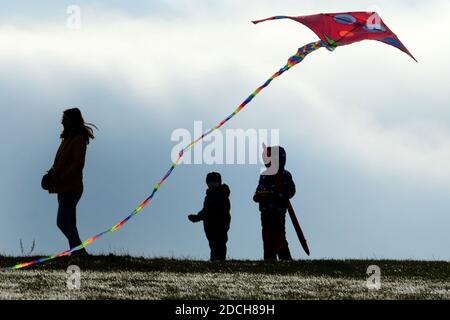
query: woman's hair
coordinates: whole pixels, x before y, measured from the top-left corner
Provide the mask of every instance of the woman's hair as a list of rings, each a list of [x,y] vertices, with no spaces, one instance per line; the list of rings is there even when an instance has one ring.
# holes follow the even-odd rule
[[[78,108],[72,108],[64,111],[62,115],[70,119],[72,125],[70,129],[65,128],[62,132],[60,136],[63,140],[68,137],[80,134],[84,136],[88,144],[90,139],[94,139],[93,131],[92,127],[99,129],[93,124],[84,122],[81,112]]]

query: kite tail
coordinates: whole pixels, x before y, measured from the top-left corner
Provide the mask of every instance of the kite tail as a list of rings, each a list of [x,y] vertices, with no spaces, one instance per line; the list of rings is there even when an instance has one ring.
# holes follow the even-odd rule
[[[180,151],[175,162],[173,162],[168,171],[154,187],[150,195],[124,219],[109,229],[87,239],[78,246],[51,256],[37,259],[29,262],[18,264],[14,266],[0,269],[0,272],[10,271],[27,267],[43,263],[60,257],[69,256],[74,252],[82,249],[88,246],[103,236],[116,231],[122,227],[134,216],[140,212],[143,208],[149,204],[158,190],[168,178],[179,163],[181,159],[187,151],[194,147],[197,143],[213,132],[221,127],[240,112],[247,104],[276,78],[300,62],[309,54],[322,47],[327,47],[322,41],[318,41],[306,45],[298,49],[297,53],[288,59],[287,64],[282,68],[271,76],[264,84],[259,87],[250,95],[230,114],[226,118],[222,120],[213,127],[206,131],[200,136]]]

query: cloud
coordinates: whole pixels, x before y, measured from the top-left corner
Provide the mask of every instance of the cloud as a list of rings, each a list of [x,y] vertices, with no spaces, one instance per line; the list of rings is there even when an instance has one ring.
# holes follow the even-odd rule
[[[305,105],[296,106],[293,99],[289,99],[292,103],[285,106],[288,113],[294,114],[300,108],[301,116],[295,122],[288,118],[285,125],[289,128],[303,127],[303,134],[310,144],[320,145],[322,150],[332,148],[328,151],[334,157],[342,159],[343,158],[354,166],[368,170],[371,175],[378,176],[388,176],[397,181],[401,178],[404,182],[422,184],[439,184],[448,185],[450,181],[450,128],[436,121],[404,123],[399,123],[388,127],[376,119],[371,112],[363,108],[357,111],[346,112],[345,107],[325,96],[317,89],[303,83],[302,87],[309,91]],[[291,85],[291,91],[295,87]],[[295,130],[289,130],[294,134]]]

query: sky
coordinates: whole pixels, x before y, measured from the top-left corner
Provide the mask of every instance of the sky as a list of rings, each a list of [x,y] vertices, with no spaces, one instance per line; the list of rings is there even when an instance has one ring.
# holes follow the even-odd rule
[[[235,109],[254,89],[285,64],[298,47],[318,39],[309,29],[292,21],[273,21],[255,26],[250,21],[276,15],[305,15],[323,12],[376,11],[419,61],[415,62],[399,50],[375,41],[366,41],[332,51],[319,50],[276,80],[223,129],[279,130],[280,142],[287,151],[287,168],[293,175],[298,191],[292,201],[310,246],[312,259],[329,258],[450,260],[450,199],[450,94],[447,86],[449,82],[450,45],[445,41],[450,25],[450,3],[446,1],[330,1],[252,0],[204,1],[170,0],[148,1],[44,1],[31,4],[27,1],[0,1],[0,112],[2,123],[0,130],[2,178],[0,182],[0,254],[21,255],[20,240],[26,253],[32,242],[36,243],[34,254],[52,254],[67,249],[66,240],[56,226],[57,195],[50,195],[40,188],[40,178],[50,168],[59,142],[61,112],[70,107],[79,107],[87,121],[97,125],[99,130],[88,148],[84,177],[85,192],[78,206],[78,228],[83,239],[105,230],[129,214],[151,191],[170,166],[172,149],[176,144],[170,137],[176,129],[193,130],[194,121],[202,121],[205,129],[214,125]],[[232,220],[228,245],[228,257],[235,259],[261,259],[263,254],[258,206],[252,201],[260,170],[260,164],[179,165],[149,205],[120,230],[104,237],[90,246],[87,251],[97,254],[127,254],[143,256],[209,259],[209,250],[202,226],[188,222],[187,215],[201,209],[206,188],[205,177],[209,171],[219,171],[231,190]],[[287,236],[294,259],[306,259],[291,225],[287,222]],[[67,28],[68,5],[78,5],[81,10],[81,29]]]

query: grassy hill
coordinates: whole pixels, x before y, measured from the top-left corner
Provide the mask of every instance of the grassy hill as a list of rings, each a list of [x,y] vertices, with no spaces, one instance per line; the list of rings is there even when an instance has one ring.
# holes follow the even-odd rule
[[[276,299],[450,299],[450,262],[445,262],[362,260],[319,260],[284,262],[238,261],[215,262],[168,259],[150,259],[126,256],[110,256],[94,256],[86,260],[63,258],[42,265],[0,274],[0,299]],[[367,276],[366,272],[369,265],[378,265],[381,269],[381,290],[369,290],[366,285]],[[66,271],[68,266],[73,264],[78,265],[81,271],[81,289],[69,290],[66,284],[69,275]],[[3,267],[30,260],[30,258],[0,257],[0,266]]]

